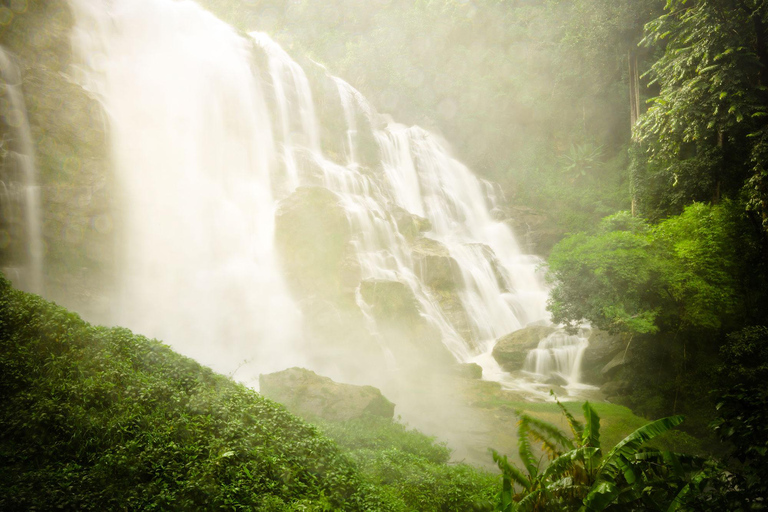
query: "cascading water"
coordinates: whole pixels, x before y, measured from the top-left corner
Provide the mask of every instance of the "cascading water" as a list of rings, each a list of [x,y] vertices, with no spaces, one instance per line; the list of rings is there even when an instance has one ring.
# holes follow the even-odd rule
[[[580,380],[580,370],[582,357],[588,345],[585,333],[571,334],[564,332],[554,332],[540,341],[536,349],[530,351],[524,364],[524,370],[545,379],[555,376],[567,384],[578,384]]]
[[[257,376],[256,370],[244,376],[251,362],[261,371],[281,368],[302,361],[290,344],[299,338],[300,315],[282,283],[273,250],[274,212],[270,175],[276,160],[272,131],[260,84],[249,62],[253,44],[193,3],[152,0],[120,0],[112,2],[73,1],[77,17],[75,44],[84,59],[84,83],[102,99],[110,118],[112,149],[122,200],[121,294],[115,322],[168,342],[181,351],[227,373],[240,369],[236,377],[248,380]]]
[[[491,217],[488,186],[450,155],[444,143],[424,129],[388,123],[385,129],[371,129],[383,159],[376,169],[364,169],[359,160],[360,118],[373,127],[385,124],[361,94],[341,79],[328,77],[335,84],[344,121],[342,164],[325,155],[310,82],[303,69],[266,35],[255,31],[245,38],[191,2],[163,0],[71,0],[78,19],[74,39],[83,61],[81,81],[102,99],[111,121],[112,148],[123,196],[122,295],[116,322],[161,339],[222,371],[233,371],[241,362],[254,360],[259,372],[302,363],[300,313],[282,281],[273,243],[276,200],[304,185],[321,185],[334,193],[346,213],[361,280],[397,281],[406,285],[417,302],[420,314],[440,335],[444,344],[459,362],[475,361],[483,366],[486,377],[501,381],[508,387],[530,390],[529,386],[501,371],[490,353],[497,338],[533,322],[547,322],[546,290],[537,271],[542,260],[521,252],[509,227]],[[411,241],[400,231],[394,212],[398,208],[432,226],[422,236],[448,264],[459,307],[468,319],[462,330],[444,308],[445,293],[427,282],[424,259],[415,259]],[[578,382],[578,358],[557,358],[550,368]],[[375,322],[358,288],[353,299],[368,322]],[[252,57],[256,50],[268,61],[264,83]],[[398,365],[388,347],[381,349],[390,366]],[[267,102],[274,101],[272,123]]]
[[[0,125],[0,223],[0,265],[4,274],[20,288],[33,293],[43,293],[43,268],[44,252],[40,206],[40,190],[37,180],[34,151],[21,84],[21,75],[18,67],[9,54],[0,46],[0,101],[2,121]]]

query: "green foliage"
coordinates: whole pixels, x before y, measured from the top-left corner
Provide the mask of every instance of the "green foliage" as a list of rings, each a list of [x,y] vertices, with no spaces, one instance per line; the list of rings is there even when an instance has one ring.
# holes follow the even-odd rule
[[[550,259],[549,280],[554,283],[549,306],[555,321],[573,325],[585,319],[602,329],[631,334],[653,334],[661,331],[672,332],[715,331],[737,319],[736,315],[750,300],[743,289],[754,276],[747,276],[741,262],[755,251],[740,235],[750,228],[734,205],[727,202],[721,205],[710,206],[699,203],[690,206],[679,216],[670,218],[653,227],[625,212],[606,218],[594,234],[582,233],[569,237],[556,246]]]
[[[168,347],[118,328],[91,327],[74,314],[34,296],[11,289],[6,280],[0,278],[0,464],[5,472],[0,487],[0,509],[57,508],[87,510],[138,509],[206,510],[244,508],[256,510],[290,510],[302,503],[311,503],[310,510],[398,510],[360,477],[353,462],[327,437],[260,395],[171,351]]]
[[[646,46],[662,48],[663,52],[649,72],[651,83],[659,88],[659,93],[637,126],[637,134],[644,147],[648,163],[641,202],[649,214],[660,206],[681,206],[693,200],[718,200],[722,194],[735,198],[742,189],[750,208],[759,213],[764,229],[768,230],[768,187],[763,165],[765,153],[764,139],[768,129],[768,71],[768,50],[766,46],[768,6],[762,1],[714,0],[668,0],[666,13],[647,25]]]
[[[701,469],[703,461],[669,452],[651,451],[644,448],[646,443],[683,422],[683,416],[664,418],[640,427],[625,438],[603,456],[600,444],[600,418],[588,402],[583,404],[584,424],[579,422],[558,402],[573,430],[573,438],[569,439],[555,426],[519,413],[518,435],[521,458],[524,462],[525,472],[509,462],[507,458],[492,450],[494,460],[502,473],[502,489],[498,496],[496,510],[507,511],[547,511],[578,510],[583,511],[624,510],[673,510],[689,501],[691,484],[699,485],[704,479]],[[537,460],[530,443],[531,439],[541,442],[543,451],[550,461],[542,470],[528,462]],[[515,493],[515,484],[521,489]],[[706,472],[706,479],[712,475]]]
[[[721,349],[722,363],[716,370],[717,384],[713,392],[717,399],[718,416],[713,425],[718,436],[729,445],[735,474],[723,482],[719,489],[733,510],[740,509],[747,510],[764,507],[768,496],[765,485],[768,474],[768,389],[765,384],[768,380],[768,327],[754,326],[729,334],[727,344]]]
[[[432,438],[391,420],[369,416],[340,423],[323,422],[318,425],[326,435],[337,442],[347,455],[358,464],[361,474],[365,480],[402,505],[403,510],[436,511],[460,510],[466,511],[491,509],[491,501],[496,490],[497,477],[477,470],[465,464],[447,464],[451,451],[443,444],[436,444]]]

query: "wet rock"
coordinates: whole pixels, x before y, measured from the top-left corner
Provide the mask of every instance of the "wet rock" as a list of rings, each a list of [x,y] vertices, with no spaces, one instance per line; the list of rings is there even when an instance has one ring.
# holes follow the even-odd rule
[[[455,259],[451,257],[447,248],[438,241],[423,237],[416,240],[412,246],[412,255],[417,273],[423,282],[431,288],[439,290],[452,290],[458,288],[462,282],[460,269]]]
[[[516,371],[521,370],[529,351],[537,346],[540,340],[553,333],[556,329],[550,326],[539,326],[529,326],[506,335],[498,339],[492,353],[493,356],[502,368],[507,371]]]
[[[443,343],[441,334],[437,327],[421,314],[417,300],[412,291],[406,284],[396,281],[370,279],[362,281],[360,285],[360,295],[370,308],[370,312],[376,323],[382,342],[394,355],[399,365],[417,370],[420,365],[451,365],[457,363]]]
[[[439,290],[434,293],[445,317],[460,336],[471,346],[476,346],[478,340],[475,337],[470,318],[455,290]]]
[[[370,305],[373,314],[376,319],[382,321],[390,321],[394,320],[406,323],[416,322],[421,318],[416,299],[412,291],[405,283],[395,281],[371,279],[362,281],[360,287],[361,294],[366,303]]]
[[[408,240],[412,241],[423,233],[432,229],[431,222],[427,219],[411,213],[404,209],[398,206],[393,206],[391,211],[399,232]]]
[[[298,187],[294,193],[279,203],[275,221],[276,228],[275,237],[276,247],[279,252],[287,281],[296,294],[303,297],[315,295],[327,296],[336,296],[348,291],[350,283],[356,283],[359,279],[349,257],[351,233],[345,211],[339,203],[339,197],[329,190],[321,187]]]
[[[626,341],[619,335],[615,335],[599,329],[593,329],[588,337],[589,345],[583,354],[581,371],[582,379],[586,383],[599,385],[605,382],[605,376],[601,371],[603,367],[611,361],[616,354],[625,350],[626,346]]]
[[[511,289],[509,276],[503,266],[502,266],[492,248],[485,244],[477,243],[473,243],[464,245],[479,250],[490,266],[497,282],[500,291],[505,292],[513,291]]]
[[[620,396],[625,395],[631,391],[632,387],[630,382],[622,380],[615,381],[611,381],[606,383],[600,388],[602,393],[604,394],[606,398],[616,397]]]
[[[455,367],[455,373],[459,376],[463,378],[472,379],[482,379],[482,367],[476,363],[463,363]]]
[[[558,386],[567,386],[568,382],[563,376],[558,373],[554,373],[549,376],[545,382],[546,384]]]
[[[607,378],[610,378],[622,368],[629,362],[629,353],[625,354],[625,351],[620,351],[605,365],[600,369],[602,375]]]
[[[303,417],[317,417],[332,421],[344,421],[369,415],[393,419],[395,405],[385,398],[377,388],[370,386],[359,386],[337,382],[306,369],[295,367],[279,372],[259,376],[260,394],[285,405],[292,412]]]

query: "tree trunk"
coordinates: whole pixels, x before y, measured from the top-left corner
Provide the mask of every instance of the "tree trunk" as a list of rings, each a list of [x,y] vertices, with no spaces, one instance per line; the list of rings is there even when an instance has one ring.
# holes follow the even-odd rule
[[[631,136],[631,144],[636,144],[637,142],[634,131],[637,122],[640,116],[640,106],[639,75],[637,63],[637,49],[631,48],[628,53],[629,77],[630,124]],[[637,198],[636,196],[637,192],[634,183],[636,180],[630,178],[631,210],[631,214],[634,218],[636,214]]]

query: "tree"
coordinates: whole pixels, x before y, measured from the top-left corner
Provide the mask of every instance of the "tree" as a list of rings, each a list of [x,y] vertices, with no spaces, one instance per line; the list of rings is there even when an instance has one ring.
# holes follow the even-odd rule
[[[767,42],[768,3],[763,0],[668,0],[665,14],[648,24],[644,45],[663,49],[663,53],[648,72],[652,82],[660,91],[637,126],[637,135],[645,150],[646,174],[639,180],[644,201],[640,208],[647,214],[658,217],[677,212],[693,200],[717,202],[724,196],[736,198],[743,193],[747,208],[756,214],[756,219],[768,234],[768,174],[764,163],[768,154],[768,52]]]

